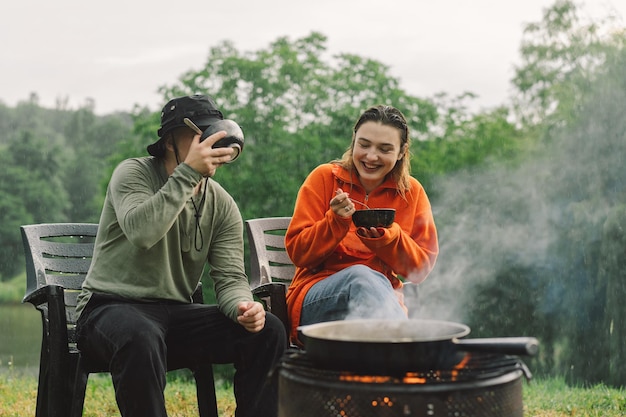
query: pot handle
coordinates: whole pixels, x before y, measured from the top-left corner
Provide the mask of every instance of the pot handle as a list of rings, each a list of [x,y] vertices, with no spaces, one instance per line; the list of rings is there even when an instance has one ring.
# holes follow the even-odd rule
[[[464,339],[453,339],[453,343],[459,347],[459,349],[466,351],[475,351],[492,352],[505,354],[534,356],[538,353],[539,343],[537,339],[533,337],[507,337],[503,338],[486,338]]]

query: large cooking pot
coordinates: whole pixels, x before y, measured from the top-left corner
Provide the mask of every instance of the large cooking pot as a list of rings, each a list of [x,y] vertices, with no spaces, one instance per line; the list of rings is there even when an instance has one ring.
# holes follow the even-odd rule
[[[327,322],[302,326],[298,328],[300,338],[304,344],[306,355],[321,367],[346,371],[402,374],[412,371],[419,372],[450,369],[459,364],[469,351],[491,352],[514,355],[535,355],[538,350],[538,340],[532,337],[487,338],[460,339],[470,333],[470,328],[463,324],[444,321],[418,319],[400,320],[359,319]]]

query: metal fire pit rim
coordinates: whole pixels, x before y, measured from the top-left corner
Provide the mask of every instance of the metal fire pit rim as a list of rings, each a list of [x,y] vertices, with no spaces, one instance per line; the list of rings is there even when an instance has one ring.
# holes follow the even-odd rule
[[[318,390],[322,387],[325,389],[338,389],[343,390],[356,387],[367,388],[377,387],[387,393],[409,394],[430,393],[446,393],[464,391],[468,391],[495,386],[502,386],[520,379],[524,373],[521,369],[513,369],[501,375],[483,379],[477,379],[469,381],[454,381],[438,382],[416,383],[370,383],[355,381],[348,381],[335,378],[332,380],[328,378],[323,378],[323,385],[320,384],[322,378],[311,375],[303,375],[295,369],[280,367],[279,374],[284,378],[305,385],[312,386]],[[288,374],[283,373],[284,369]]]

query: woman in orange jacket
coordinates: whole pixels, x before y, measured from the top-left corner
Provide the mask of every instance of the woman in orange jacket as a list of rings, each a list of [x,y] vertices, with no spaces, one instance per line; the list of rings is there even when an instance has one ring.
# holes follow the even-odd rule
[[[390,106],[375,106],[365,111],[355,123],[351,145],[341,159],[319,166],[310,173],[299,191],[293,215],[285,239],[287,251],[296,268],[295,276],[288,290],[287,299],[291,327],[290,338],[297,343],[297,326],[319,322],[356,318],[407,318],[401,294],[402,282],[401,278],[416,283],[422,282],[433,268],[438,254],[438,239],[429,199],[420,183],[410,175],[410,142],[409,131],[405,117],[398,109]],[[352,222],[353,212],[366,206],[373,208],[392,208],[396,210],[395,222],[388,228],[356,228]]]

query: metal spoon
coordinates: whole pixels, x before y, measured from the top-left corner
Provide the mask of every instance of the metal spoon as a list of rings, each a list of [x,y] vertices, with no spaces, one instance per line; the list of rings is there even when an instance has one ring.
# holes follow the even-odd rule
[[[370,210],[370,207],[364,203],[354,199],[350,198],[349,199],[354,203],[356,203],[361,205],[367,209]]]
[[[196,132],[196,133],[201,135],[203,133],[201,129],[192,121],[188,118],[184,118],[183,120],[186,125]]]

